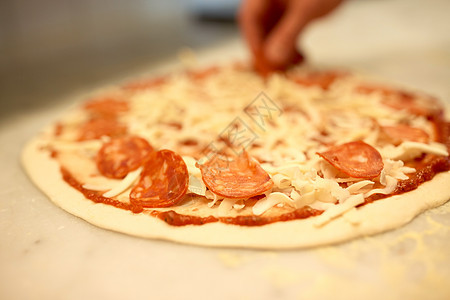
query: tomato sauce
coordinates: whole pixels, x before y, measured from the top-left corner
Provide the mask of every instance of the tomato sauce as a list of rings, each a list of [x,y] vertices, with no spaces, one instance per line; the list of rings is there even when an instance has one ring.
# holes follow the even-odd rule
[[[135,213],[139,213],[143,211],[143,207],[142,206],[125,203],[114,199],[102,196],[102,192],[90,190],[83,187],[83,185],[65,168],[61,167],[61,171],[64,181],[65,181],[74,188],[81,192],[86,198],[91,200],[96,203],[101,203],[113,206],[117,208],[133,211],[131,212]]]
[[[323,211],[313,209],[309,207],[305,207],[294,211],[273,217],[254,216],[221,217],[217,218],[213,216],[201,217],[197,216],[180,214],[172,210],[167,211],[145,210],[151,215],[156,217],[173,226],[198,225],[215,222],[220,222],[228,224],[247,226],[259,226],[281,221],[286,221],[298,219],[304,219],[313,216],[320,215]],[[95,203],[100,203],[113,206],[117,208],[131,211],[134,213],[141,213],[144,211],[144,207],[136,203],[126,203],[106,197],[102,196],[103,192],[86,189],[67,169],[61,167],[61,172],[64,180],[71,186],[81,192],[85,198],[89,199]]]

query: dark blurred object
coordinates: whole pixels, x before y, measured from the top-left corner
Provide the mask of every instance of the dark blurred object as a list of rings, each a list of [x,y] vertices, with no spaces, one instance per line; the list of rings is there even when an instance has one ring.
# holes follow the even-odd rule
[[[160,1],[156,0],[49,0],[0,0],[0,120],[13,113],[43,107],[63,100],[66,95],[76,91],[85,90],[140,72],[152,64],[168,58],[175,58],[179,49],[186,46],[196,49],[207,46],[227,37],[237,35],[237,27],[231,24],[222,26],[210,26],[194,21],[191,14],[191,0]]]
[[[203,0],[198,0],[192,2],[189,7],[190,12],[194,18],[201,22],[226,23],[232,23],[236,22],[236,15],[239,5],[240,1],[232,0],[217,0],[213,1]]]

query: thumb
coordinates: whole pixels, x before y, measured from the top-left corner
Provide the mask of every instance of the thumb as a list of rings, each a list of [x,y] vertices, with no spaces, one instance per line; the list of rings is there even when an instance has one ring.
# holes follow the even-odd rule
[[[297,38],[302,30],[309,21],[309,18],[307,13],[308,9],[305,6],[289,7],[288,9],[279,22],[271,31],[264,44],[264,55],[268,63],[277,69],[284,68],[293,63],[299,55],[296,48],[297,42]]]

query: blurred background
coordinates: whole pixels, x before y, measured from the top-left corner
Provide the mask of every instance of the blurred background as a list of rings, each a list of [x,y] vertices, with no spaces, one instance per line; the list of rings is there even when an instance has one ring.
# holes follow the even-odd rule
[[[64,95],[81,88],[86,89],[142,70],[142,68],[167,58],[175,57],[180,48],[185,47],[196,49],[207,47],[227,38],[238,35],[238,30],[234,20],[235,11],[239,2],[235,0],[217,0],[211,1],[189,0],[171,0],[167,1],[149,0],[0,0],[0,119],[15,112],[50,104]]]
[[[140,73],[157,63],[171,59],[175,61],[179,50],[183,47],[189,47],[195,50],[204,49],[231,40],[240,43],[240,52],[245,51],[234,16],[240,0],[67,0],[0,0],[0,121],[19,112],[53,105],[75,91],[84,91]],[[309,62],[316,64],[335,65],[359,69],[384,77],[405,82],[436,93],[441,97],[450,98],[449,80],[450,56],[450,0],[348,0],[331,15],[313,24],[302,34],[301,43]]]

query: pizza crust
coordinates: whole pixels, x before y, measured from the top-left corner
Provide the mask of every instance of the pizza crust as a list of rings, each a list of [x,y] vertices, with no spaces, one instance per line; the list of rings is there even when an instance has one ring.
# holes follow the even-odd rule
[[[140,237],[173,241],[182,243],[206,246],[258,248],[269,249],[286,249],[311,247],[338,243],[359,237],[371,235],[400,227],[410,222],[413,218],[426,210],[442,205],[450,199],[450,190],[447,185],[450,180],[450,171],[438,174],[430,181],[424,183],[414,190],[410,192],[383,199],[353,210],[335,219],[320,227],[314,225],[316,217],[305,219],[274,223],[262,226],[255,226],[251,227],[226,224],[218,222],[201,225],[172,226],[157,218],[142,214],[137,214],[111,206],[95,203],[86,198],[78,191],[69,186],[62,178],[58,162],[50,157],[48,151],[42,151],[42,147],[48,143],[44,135],[36,137],[27,144],[22,154],[22,164],[32,180],[54,203],[66,211],[85,220],[90,223],[99,227],[122,233]]]

